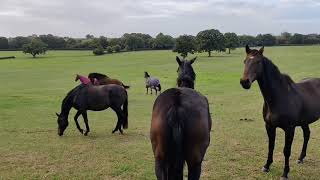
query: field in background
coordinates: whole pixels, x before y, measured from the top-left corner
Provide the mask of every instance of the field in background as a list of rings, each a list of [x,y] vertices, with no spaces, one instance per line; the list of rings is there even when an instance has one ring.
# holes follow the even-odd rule
[[[164,90],[175,86],[177,65],[175,59],[175,54],[170,51],[156,51],[132,52],[99,56],[93,56],[91,51],[50,51],[44,56],[34,59],[20,52],[0,52],[0,57],[7,56],[16,56],[16,60],[0,60],[0,179],[155,179],[153,155],[149,139],[150,117],[155,96],[145,95],[143,72],[147,71],[152,75],[160,78]],[[214,53],[212,58],[208,58],[206,54],[197,54],[198,58],[194,65],[194,69],[197,74],[196,89],[208,97],[213,118],[213,130],[211,134],[212,140],[204,160],[202,168],[202,179],[279,179],[284,165],[282,150],[284,143],[284,132],[278,128],[274,160],[270,173],[265,174],[260,171],[266,160],[267,154],[267,138],[262,117],[262,107],[263,101],[256,82],[250,91],[242,89],[239,83],[243,70],[244,49],[238,49],[229,55],[224,53]],[[78,84],[74,79],[76,72],[85,75],[91,72],[102,72],[114,78],[120,79],[132,87],[128,90],[129,96],[129,128],[124,135],[110,134],[116,123],[116,115],[111,109],[101,112],[88,112],[91,131],[88,137],[83,136],[77,131],[73,118],[75,111],[71,111],[69,118],[69,125],[63,137],[57,136],[57,125],[55,113],[60,111],[61,101],[69,90]],[[304,47],[265,47],[265,55],[277,64],[281,71],[287,73],[296,81],[306,77],[320,77],[320,51],[319,46],[306,46]],[[304,165],[297,165],[296,161],[302,147],[303,138],[301,129],[297,128],[292,150],[290,179],[318,179],[320,170],[320,121],[311,125],[311,136],[307,157]],[[82,117],[79,121],[84,128]],[[245,118],[250,119],[246,121],[239,121]]]

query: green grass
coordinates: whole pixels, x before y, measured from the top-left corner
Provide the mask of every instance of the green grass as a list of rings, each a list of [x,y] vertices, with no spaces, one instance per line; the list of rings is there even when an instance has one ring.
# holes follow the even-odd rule
[[[152,106],[156,96],[145,95],[143,72],[147,71],[153,76],[159,77],[164,90],[175,86],[177,65],[175,59],[175,54],[169,51],[132,52],[100,56],[94,56],[88,51],[50,51],[45,55],[35,59],[20,52],[0,52],[0,57],[7,56],[16,56],[16,59],[0,60],[0,179],[155,179],[153,155],[149,138],[149,132]],[[267,138],[262,117],[262,107],[263,101],[256,82],[249,92],[241,88],[239,81],[243,71],[244,49],[238,49],[230,55],[223,53],[215,53],[213,58],[208,58],[206,54],[198,54],[198,59],[193,66],[197,74],[196,89],[208,97],[213,114],[213,130],[211,134],[212,140],[203,162],[202,179],[279,179],[284,165],[282,150],[284,143],[283,130],[278,130],[273,164],[270,173],[266,174],[260,172],[261,167],[265,164],[267,153]],[[112,110],[88,113],[91,132],[88,137],[83,136],[77,131],[73,119],[74,109],[69,118],[69,125],[63,137],[57,136],[57,126],[55,113],[60,111],[61,101],[69,90],[78,84],[74,79],[76,72],[85,75],[91,72],[102,72],[114,78],[120,79],[131,87],[129,91],[129,128],[124,135],[110,134],[116,123],[116,115]],[[265,48],[265,55],[275,62],[282,72],[288,73],[296,81],[309,76],[320,76],[320,50],[318,45],[307,47],[281,47]],[[318,179],[320,168],[320,121],[311,125],[311,136],[307,157],[304,165],[297,165],[296,161],[300,152],[303,140],[301,128],[297,128],[292,150],[290,179]],[[241,118],[249,118],[253,121],[240,121]],[[82,119],[80,118],[81,126],[84,126]]]

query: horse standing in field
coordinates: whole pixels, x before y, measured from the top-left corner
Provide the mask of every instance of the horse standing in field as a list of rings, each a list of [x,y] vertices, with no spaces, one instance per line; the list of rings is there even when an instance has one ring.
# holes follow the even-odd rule
[[[149,72],[144,72],[144,77],[146,80],[146,87],[147,91],[146,94],[148,94],[148,91],[149,87],[152,95],[152,90],[153,88],[156,92],[156,94],[157,96],[157,92],[158,90],[161,94],[161,87],[160,80],[158,78],[152,77],[147,73]]]
[[[56,113],[58,117],[58,135],[62,136],[64,132],[68,125],[68,116],[70,111],[72,107],[78,110],[74,118],[78,130],[83,134],[83,130],[80,126],[78,122],[78,117],[82,114],[86,127],[86,131],[84,134],[86,137],[90,130],[88,123],[87,110],[97,111],[101,111],[106,109],[110,107],[116,112],[118,119],[117,124],[115,128],[112,132],[113,133],[118,130],[119,130],[122,135],[123,132],[121,126],[125,129],[129,128],[128,127],[128,98],[126,90],[122,86],[112,84],[108,85],[100,85],[96,86],[91,84],[83,85],[81,84],[70,91],[67,95],[63,100],[60,114]]]
[[[98,73],[90,73],[88,76],[88,77],[91,81],[93,84],[96,78],[98,82],[98,84],[102,85],[115,84],[122,86],[126,89],[129,89],[130,87],[131,86],[124,85],[121,81],[117,79],[113,79],[104,74]]]
[[[281,73],[275,64],[263,55],[264,48],[263,47],[259,50],[251,49],[246,45],[246,58],[244,61],[245,66],[243,76],[240,81],[243,88],[250,89],[252,83],[257,80],[264,99],[263,114],[265,125],[269,140],[269,152],[267,161],[263,168],[263,172],[269,172],[269,168],[273,161],[273,152],[275,144],[276,128],[279,127],[285,131],[285,144],[283,152],[285,157],[285,164],[282,176],[283,179],[287,179],[290,170],[289,165],[289,158],[291,154],[291,147],[293,140],[296,126],[301,126],[304,136],[304,141],[301,153],[297,163],[302,163],[306,155],[307,145],[309,140],[310,134],[309,124],[315,122],[320,116],[320,78],[313,78],[305,79],[298,83],[296,83],[287,75]]]
[[[181,61],[178,57],[176,57],[179,67],[178,71],[179,75],[177,82],[178,88],[172,88],[165,91],[158,96],[154,104],[153,109],[150,133],[150,137],[155,158],[155,172],[158,180],[183,180],[183,174],[184,162],[186,162],[188,167],[188,179],[192,180],[196,180],[200,178],[201,170],[201,165],[207,148],[210,142],[210,134],[212,121],[210,115],[209,106],[207,98],[193,89],[196,75],[193,70],[192,65],[196,58],[189,61],[185,60]]]

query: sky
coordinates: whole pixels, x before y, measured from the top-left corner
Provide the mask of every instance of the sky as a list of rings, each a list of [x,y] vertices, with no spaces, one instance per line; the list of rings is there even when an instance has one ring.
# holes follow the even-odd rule
[[[220,30],[222,33],[229,32],[233,32],[240,34],[256,35],[260,33],[269,33],[277,35],[284,31],[301,33],[305,34],[312,33],[320,33],[320,0],[208,0],[0,0],[0,36],[12,37],[20,35],[25,36],[35,34],[52,34],[60,36],[79,37],[84,37],[87,33],[96,36],[119,37],[126,32],[130,33],[135,32],[147,33],[154,36],[160,32],[176,37],[183,34],[187,34],[196,35],[199,31],[212,28]]]

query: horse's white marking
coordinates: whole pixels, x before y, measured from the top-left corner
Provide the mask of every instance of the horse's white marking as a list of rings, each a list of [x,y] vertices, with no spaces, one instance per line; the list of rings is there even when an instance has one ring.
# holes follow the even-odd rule
[[[250,56],[249,59],[254,59],[254,56]]]

